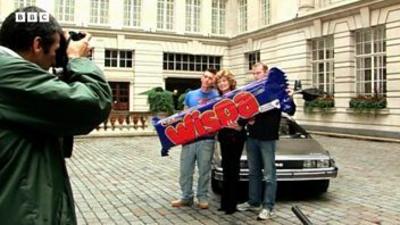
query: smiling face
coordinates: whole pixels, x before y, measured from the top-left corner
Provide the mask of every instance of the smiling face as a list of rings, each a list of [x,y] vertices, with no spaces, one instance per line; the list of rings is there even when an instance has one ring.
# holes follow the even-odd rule
[[[231,90],[231,86],[227,78],[225,77],[220,77],[222,78],[218,79],[217,83],[217,87],[219,92],[224,93],[229,92]]]
[[[226,69],[221,69],[217,74],[215,80],[216,78],[216,83],[218,91],[221,94],[223,94],[235,89],[236,87],[236,81],[234,78],[234,76],[231,71],[230,71]]]

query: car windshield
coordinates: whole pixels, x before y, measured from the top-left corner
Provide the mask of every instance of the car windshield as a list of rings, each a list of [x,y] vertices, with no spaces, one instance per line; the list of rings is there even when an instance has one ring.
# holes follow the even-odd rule
[[[281,120],[279,132],[280,138],[305,138],[309,136],[307,132],[292,119],[293,118],[283,116]]]

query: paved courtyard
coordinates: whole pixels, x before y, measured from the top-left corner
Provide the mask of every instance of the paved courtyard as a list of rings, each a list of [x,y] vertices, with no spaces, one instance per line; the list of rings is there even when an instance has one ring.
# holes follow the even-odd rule
[[[105,138],[89,138],[76,140],[73,157],[67,161],[72,184],[76,201],[76,208],[79,224],[103,225],[122,224],[263,224],[302,224],[291,211],[292,205],[298,205],[314,224],[384,224],[393,225],[400,224],[400,144],[336,138],[315,135],[314,137],[333,155],[339,168],[339,176],[332,181],[328,193],[321,196],[299,197],[295,195],[278,199],[276,207],[277,217],[270,221],[256,221],[256,212],[239,212],[232,215],[226,215],[218,211],[219,203],[219,196],[211,193],[210,210],[200,210],[195,207],[178,209],[170,207],[170,201],[179,198],[178,174],[179,168],[179,147],[172,149],[169,157],[160,157],[159,140],[155,137]]]

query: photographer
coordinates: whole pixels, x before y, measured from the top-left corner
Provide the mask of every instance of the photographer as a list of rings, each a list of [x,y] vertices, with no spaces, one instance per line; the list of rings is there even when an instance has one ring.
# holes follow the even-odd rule
[[[69,75],[68,80],[63,80],[47,71],[56,64],[56,52],[59,47],[63,32],[57,21],[51,15],[48,22],[16,22],[15,12],[33,12],[37,13],[46,11],[36,7],[27,7],[11,13],[4,21],[0,29],[0,220],[2,225],[20,225],[27,224],[32,225],[77,224],[71,187],[66,169],[65,158],[70,150],[64,148],[66,144],[59,141],[64,137],[88,133],[106,119],[111,109],[112,96],[110,88],[101,70],[92,62],[85,57],[90,50],[89,43],[91,34],[85,34],[84,38],[78,41],[70,41],[66,53],[69,61],[66,67]]]

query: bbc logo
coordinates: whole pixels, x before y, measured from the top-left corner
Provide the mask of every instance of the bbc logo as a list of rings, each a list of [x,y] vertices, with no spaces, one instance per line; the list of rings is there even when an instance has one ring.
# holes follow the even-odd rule
[[[16,22],[49,22],[49,18],[50,16],[48,12],[16,12]]]

